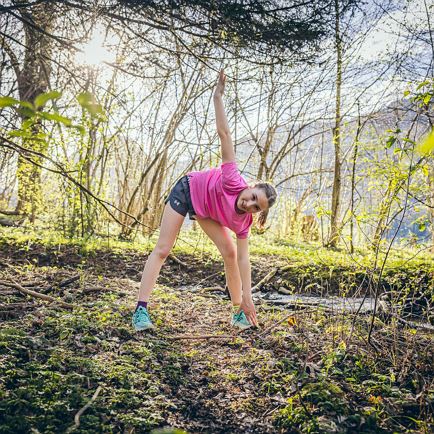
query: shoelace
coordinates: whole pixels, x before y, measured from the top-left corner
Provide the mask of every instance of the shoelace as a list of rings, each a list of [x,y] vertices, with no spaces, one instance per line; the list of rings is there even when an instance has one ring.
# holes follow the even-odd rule
[[[240,321],[242,318],[242,312],[243,314],[242,310],[241,312],[234,314],[234,318],[236,321]]]
[[[142,320],[146,319],[150,321],[150,318],[148,313],[145,309],[141,308],[139,308],[137,312],[136,318],[136,322],[142,321]]]

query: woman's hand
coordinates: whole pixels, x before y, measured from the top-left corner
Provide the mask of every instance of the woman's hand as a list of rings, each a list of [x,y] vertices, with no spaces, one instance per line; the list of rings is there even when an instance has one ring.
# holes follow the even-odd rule
[[[226,77],[223,69],[220,71],[216,87],[214,92],[214,96],[223,96],[225,85],[225,83]]]
[[[251,297],[246,298],[243,296],[242,302],[240,306],[240,308],[245,314],[249,322],[253,325],[257,327],[258,327],[258,322],[255,307],[253,303],[253,301]]]

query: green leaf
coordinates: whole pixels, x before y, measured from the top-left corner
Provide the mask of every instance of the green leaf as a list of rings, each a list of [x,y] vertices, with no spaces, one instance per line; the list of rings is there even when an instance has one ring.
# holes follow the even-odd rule
[[[35,115],[35,111],[32,109],[26,106],[23,106],[16,109],[19,114],[24,117],[29,118],[33,117]],[[21,102],[20,105],[22,105]]]
[[[62,93],[58,91],[49,91],[51,92],[44,93],[37,96],[34,101],[35,107],[38,108],[42,107],[50,100],[52,100],[57,99],[61,97]]]
[[[80,93],[77,97],[77,100],[82,107],[89,112],[89,114],[93,117],[95,117],[99,115],[103,115],[104,113],[102,106],[96,102],[94,95],[89,92],[82,92],[84,93]]]
[[[424,104],[428,105],[432,97],[432,95],[428,94],[423,98],[423,100]]]
[[[68,118],[60,115],[61,114],[55,113],[41,112],[41,116],[46,119],[61,123],[67,126],[71,126],[72,122],[71,119]]]
[[[81,106],[84,106],[89,104],[93,102],[94,100],[94,96],[89,92],[82,92],[84,93],[80,93],[77,97],[77,100]]]
[[[19,104],[21,107],[28,108],[33,111],[35,110],[34,105],[27,101],[19,101]]]
[[[424,86],[429,84],[430,83],[429,80],[425,80],[427,81],[422,82],[418,85],[416,89],[418,90],[422,88]]]
[[[418,228],[420,232],[424,232],[426,228],[426,224],[425,223],[421,223]]]
[[[22,122],[21,128],[22,130],[26,130],[30,128],[33,124],[34,123],[33,119],[27,119]]]
[[[428,135],[423,142],[418,145],[416,149],[422,155],[427,155],[433,152],[434,150],[434,128]]]
[[[405,90],[404,93],[404,97],[407,97],[410,93],[410,91],[409,90]]]
[[[416,143],[412,140],[408,138],[403,138],[402,140],[405,142],[410,143],[414,145],[416,145]]]
[[[78,130],[81,135],[84,135],[86,131],[85,129],[86,128],[81,125],[70,125],[70,127]]]
[[[20,101],[14,98],[6,96],[2,97],[0,97],[0,108],[8,107],[13,106],[20,103]]]
[[[17,137],[30,138],[32,135],[32,133],[28,131],[20,130],[13,130],[8,132],[8,135],[12,137]]]
[[[386,142],[386,148],[391,148],[396,141],[396,137],[390,136]]]
[[[44,142],[46,142],[47,136],[45,133],[40,132],[36,134],[29,130],[17,129],[18,130],[13,130],[7,133],[11,137],[18,137],[26,139],[29,139],[33,141]]]

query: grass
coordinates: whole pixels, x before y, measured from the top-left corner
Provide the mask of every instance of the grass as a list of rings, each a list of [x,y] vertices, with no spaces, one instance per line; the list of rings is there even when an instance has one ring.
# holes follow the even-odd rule
[[[283,263],[318,266],[325,266],[337,269],[346,267],[361,268],[372,268],[375,258],[374,252],[368,249],[357,249],[352,256],[345,248],[338,250],[333,250],[322,247],[319,243],[308,243],[295,240],[284,240],[276,238],[271,234],[267,233],[262,235],[253,234],[250,238],[250,253],[254,261],[259,263],[270,256]],[[48,247],[70,246],[79,247],[83,254],[95,252],[101,250],[109,250],[115,253],[123,253],[131,251],[142,253],[149,253],[155,245],[158,235],[158,231],[148,238],[140,237],[135,241],[124,241],[113,239],[95,237],[86,239],[80,238],[66,238],[55,232],[43,230],[30,231],[19,228],[0,228],[1,243],[17,244],[30,249],[33,244],[42,244]],[[219,259],[220,255],[215,246],[201,231],[186,230],[181,232],[173,250],[175,254],[189,255]],[[412,268],[421,268],[434,272],[434,255],[428,254],[426,246],[418,248],[392,249],[386,263],[386,269],[399,267]],[[384,258],[384,252],[378,256],[377,264],[381,265]]]

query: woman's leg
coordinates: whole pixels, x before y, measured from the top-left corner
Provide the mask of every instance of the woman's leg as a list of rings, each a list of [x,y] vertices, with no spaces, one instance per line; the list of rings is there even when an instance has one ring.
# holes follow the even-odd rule
[[[167,203],[164,210],[160,230],[159,238],[155,247],[149,257],[145,265],[141,280],[138,298],[139,301],[148,301],[153,288],[159,275],[161,267],[171,250],[175,242],[178,233],[181,227],[185,217],[173,210],[169,203]]]
[[[198,223],[204,231],[211,239],[215,243],[223,258],[225,269],[226,281],[230,294],[233,305],[240,306],[242,299],[242,284],[237,261],[237,252],[236,247],[227,229],[211,219],[197,219]]]

